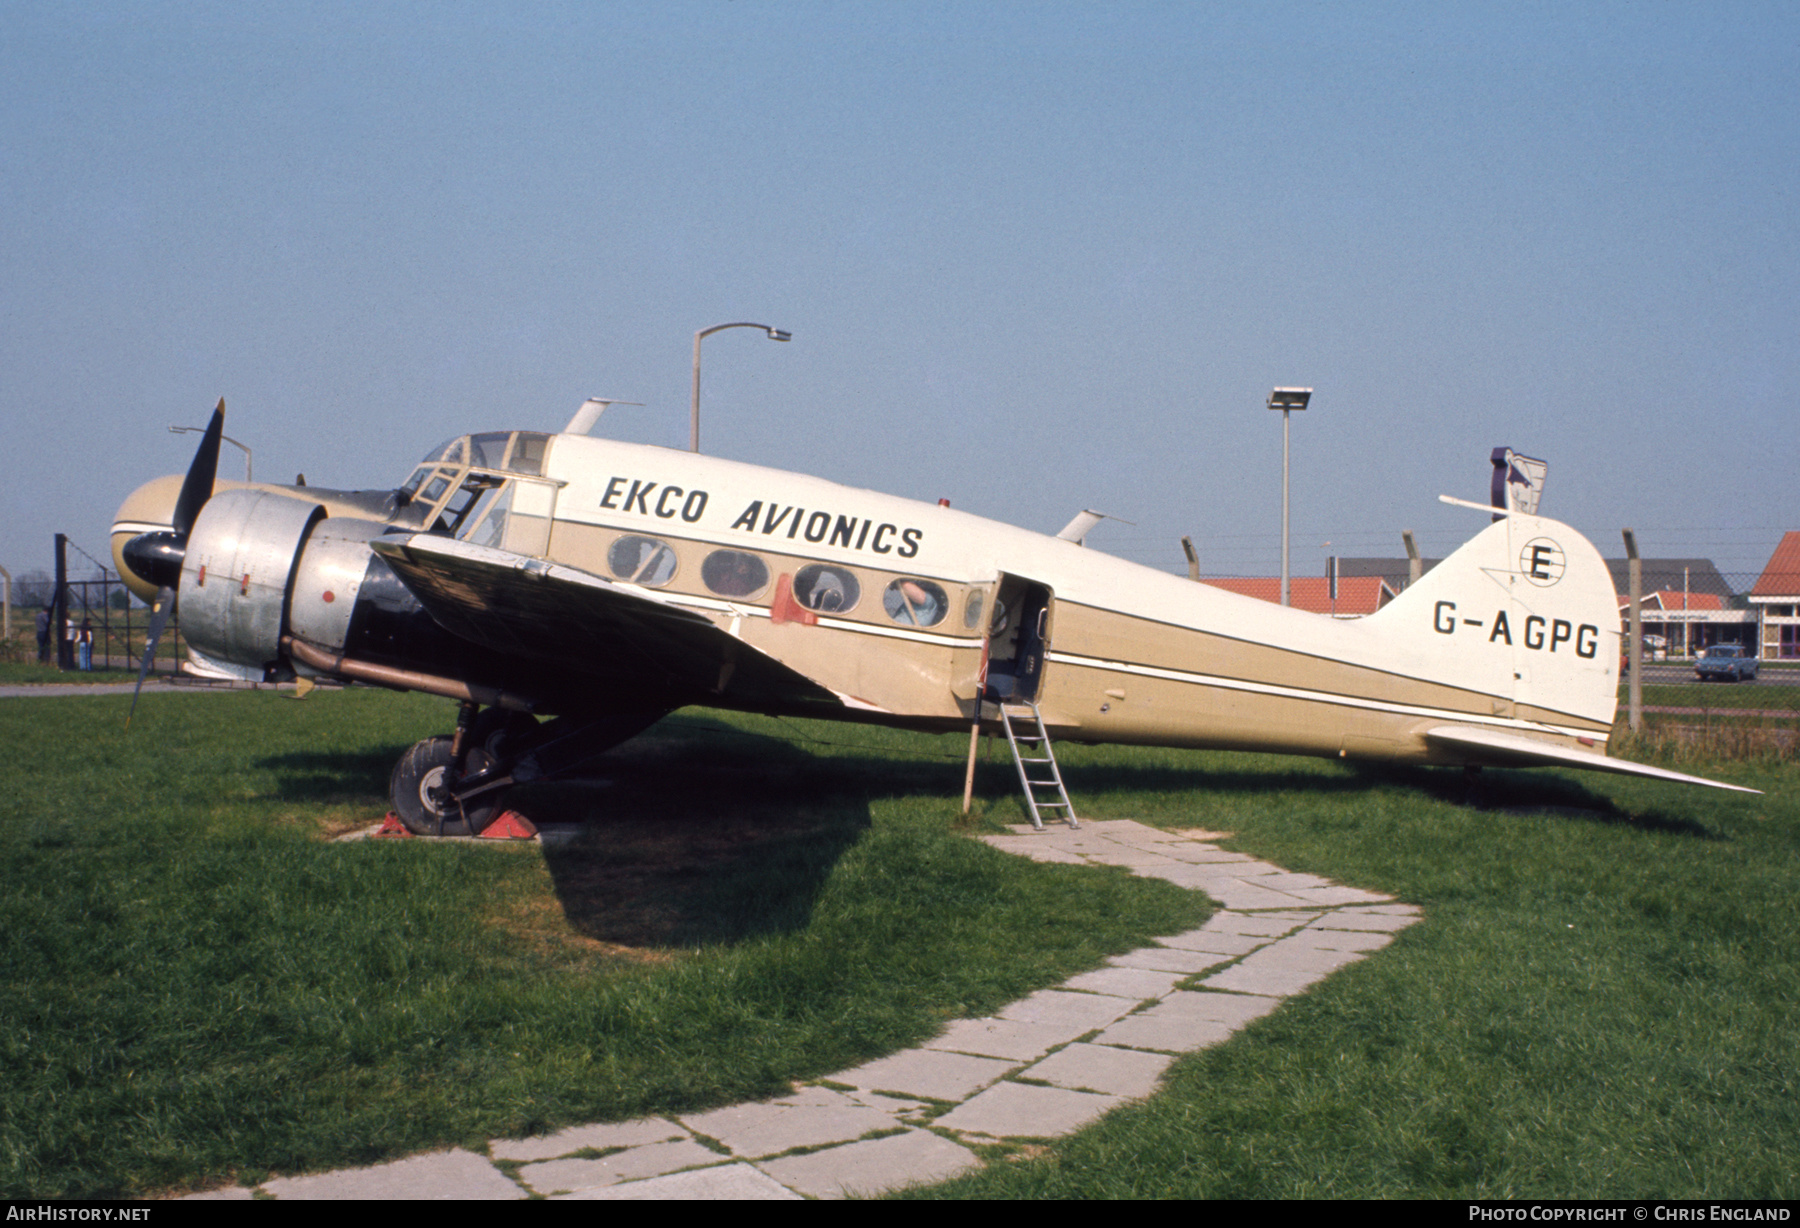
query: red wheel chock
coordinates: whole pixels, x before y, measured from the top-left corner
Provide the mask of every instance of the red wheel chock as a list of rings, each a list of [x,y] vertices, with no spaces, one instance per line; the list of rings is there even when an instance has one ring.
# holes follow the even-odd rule
[[[530,839],[537,836],[539,830],[529,819],[513,810],[505,810],[478,835],[482,839]]]
[[[477,837],[483,839],[532,839],[538,835],[538,829],[529,819],[515,811],[506,810],[491,822]],[[373,833],[371,838],[414,838],[414,833],[407,829],[396,813],[390,811],[377,831]]]

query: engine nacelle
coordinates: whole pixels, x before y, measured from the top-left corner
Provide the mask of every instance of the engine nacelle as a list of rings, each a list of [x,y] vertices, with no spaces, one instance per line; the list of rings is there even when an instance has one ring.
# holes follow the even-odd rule
[[[325,505],[279,492],[245,489],[217,493],[202,509],[188,543],[180,577],[180,626],[197,670],[222,676],[263,679],[318,672],[284,651],[282,640],[289,635],[328,655],[344,655],[398,668],[439,672],[449,663],[466,661],[472,648],[438,626],[367,543],[393,527],[387,522],[348,516],[328,516]]]
[[[287,632],[322,649],[341,653],[349,642],[353,618],[370,576],[392,576],[385,563],[372,553],[367,543],[391,527],[383,522],[333,516],[314,526],[306,540],[288,593]]]
[[[204,657],[243,666],[273,668],[281,654],[280,642],[295,563],[308,536],[326,516],[321,504],[258,490],[241,490],[216,493],[205,505],[194,526],[183,561],[179,591],[182,635]]]

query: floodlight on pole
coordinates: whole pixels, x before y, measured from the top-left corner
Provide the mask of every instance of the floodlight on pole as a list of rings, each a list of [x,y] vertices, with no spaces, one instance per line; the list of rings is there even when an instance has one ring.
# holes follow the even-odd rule
[[[1280,605],[1290,606],[1289,499],[1289,416],[1292,411],[1307,409],[1313,388],[1278,388],[1271,392],[1266,407],[1271,410],[1280,410],[1283,415],[1283,454]]]
[[[1628,726],[1634,732],[1641,730],[1642,716],[1642,691],[1641,676],[1642,654],[1642,562],[1634,531],[1628,527],[1621,531],[1628,560],[1628,606],[1625,654],[1629,672],[1628,707]]]
[[[699,414],[700,396],[701,342],[707,336],[726,329],[739,328],[754,328],[763,330],[771,341],[787,342],[791,340],[791,332],[757,323],[738,322],[723,324],[697,331],[694,335],[690,429],[690,451],[699,453]]]

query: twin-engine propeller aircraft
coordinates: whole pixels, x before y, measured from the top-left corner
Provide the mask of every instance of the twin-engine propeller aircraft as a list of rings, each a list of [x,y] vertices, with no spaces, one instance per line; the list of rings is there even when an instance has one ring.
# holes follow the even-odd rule
[[[587,437],[601,404],[589,402],[562,434],[507,430],[462,436],[432,450],[397,490],[370,492],[215,481],[224,410],[221,401],[186,477],[156,479],[127,498],[112,530],[114,558],[128,585],[156,606],[151,651],[176,597],[194,669],[247,680],[333,678],[449,696],[462,701],[456,731],[409,748],[392,773],[393,806],[417,833],[474,834],[493,820],[507,786],[566,772],[686,704],[955,732],[1034,708],[1052,739],[1223,748],[1427,764],[1574,767],[1697,784],[1715,783],[1606,756],[1621,661],[1619,618],[1609,571],[1593,546],[1568,526],[1532,515],[1505,514],[1373,616],[1346,621],[1263,602],[1082,548],[1088,513],[1054,538],[954,510],[691,452]]]

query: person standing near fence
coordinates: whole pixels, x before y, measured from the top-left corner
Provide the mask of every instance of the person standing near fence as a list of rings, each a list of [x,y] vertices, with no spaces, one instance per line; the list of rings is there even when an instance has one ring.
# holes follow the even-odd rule
[[[48,665],[50,658],[51,616],[50,608],[47,604],[37,612],[35,622],[38,646],[38,659],[40,664]]]
[[[82,672],[92,672],[93,634],[91,618],[84,616],[81,624],[78,642],[79,663],[78,667]]]

